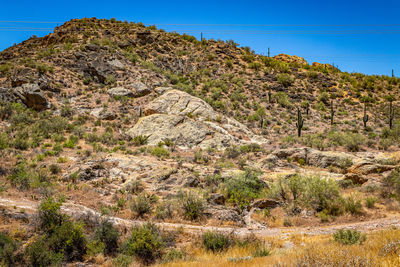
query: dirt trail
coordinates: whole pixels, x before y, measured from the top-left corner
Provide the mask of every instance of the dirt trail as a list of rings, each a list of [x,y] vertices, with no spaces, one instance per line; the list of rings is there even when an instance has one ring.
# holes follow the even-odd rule
[[[400,217],[395,217],[383,218],[374,220],[336,225],[312,227],[296,227],[276,228],[260,227],[255,229],[232,227],[207,226],[178,223],[157,222],[156,225],[164,229],[170,230],[179,228],[183,228],[187,232],[194,233],[194,234],[209,230],[215,230],[223,232],[233,232],[239,236],[245,236],[249,234],[254,234],[258,236],[263,237],[282,235],[297,234],[316,235],[331,234],[340,229],[355,229],[362,232],[374,231],[392,227],[400,227]],[[9,199],[0,197],[0,207],[4,207],[18,214],[22,209],[27,217],[32,216],[36,213],[38,206],[38,202],[25,199]],[[61,210],[76,219],[91,218],[93,219],[101,217],[101,213],[82,205],[69,202],[65,202],[62,207]],[[144,221],[123,219],[118,217],[107,217],[119,227],[128,229],[134,225],[144,223]]]

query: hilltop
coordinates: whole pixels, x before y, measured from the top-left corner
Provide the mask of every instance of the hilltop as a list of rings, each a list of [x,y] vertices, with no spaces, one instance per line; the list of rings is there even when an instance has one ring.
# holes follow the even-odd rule
[[[283,260],[280,255],[288,255],[285,263],[300,266],[318,265],[317,259],[325,260],[324,264],[339,265],[360,255],[373,266],[378,256],[380,261],[393,262],[390,253],[383,255],[376,249],[367,256],[362,254],[363,249],[382,238],[382,246],[391,242],[387,236],[400,236],[397,230],[380,232],[381,238],[371,233],[365,246],[361,240],[350,256],[342,257],[321,256],[317,252],[326,248],[343,253],[343,247],[330,244],[326,235],[344,227],[361,226],[358,230],[368,232],[400,223],[399,208],[399,132],[397,101],[400,91],[400,78],[344,72],[328,64],[309,63],[299,56],[281,54],[273,57],[258,55],[248,47],[241,47],[233,41],[199,40],[190,35],[166,32],[154,26],[93,18],[70,20],[44,37],[34,37],[0,52],[0,198],[2,230],[7,233],[0,236],[0,255],[7,253],[6,265],[73,263],[116,265],[166,263],[202,264],[210,251],[253,264],[267,264],[264,258],[271,254],[272,264]],[[301,242],[293,236],[300,233],[318,235],[320,246],[313,246],[313,238],[304,238]],[[315,255],[307,256],[304,247],[315,250]],[[221,266],[230,262],[218,259]],[[12,248],[5,252],[3,243]],[[250,259],[242,258],[245,254],[253,255]],[[288,240],[290,230],[294,235]]]

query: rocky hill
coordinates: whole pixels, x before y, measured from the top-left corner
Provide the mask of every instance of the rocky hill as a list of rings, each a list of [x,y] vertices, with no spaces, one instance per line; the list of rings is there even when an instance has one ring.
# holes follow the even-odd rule
[[[198,40],[192,36],[166,32],[153,26],[92,18],[68,21],[43,38],[33,37],[0,53],[0,189],[1,223],[0,256],[8,257],[0,265],[45,265],[84,262],[89,265],[111,265],[163,263],[201,258],[196,251],[202,241],[203,251],[221,252],[247,243],[245,252],[280,255],[302,247],[301,243],[290,242],[288,246],[264,238],[273,233],[284,239],[287,227],[294,227],[295,234],[313,229],[314,234],[327,225],[333,229],[371,219],[384,227],[398,222],[400,182],[398,144],[400,136],[396,103],[399,92],[400,78],[342,72],[329,64],[309,63],[299,56],[279,55],[272,58],[255,54],[249,47],[240,47],[233,41]],[[293,266],[315,266],[316,262],[302,262],[293,256]],[[203,232],[214,228],[222,233],[208,232],[199,237]],[[363,229],[370,231],[373,227],[366,222]],[[249,238],[251,230],[258,236]],[[3,243],[12,249],[5,251]]]

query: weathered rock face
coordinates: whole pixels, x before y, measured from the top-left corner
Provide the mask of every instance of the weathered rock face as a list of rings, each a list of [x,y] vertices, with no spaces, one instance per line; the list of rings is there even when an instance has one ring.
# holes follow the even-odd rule
[[[190,147],[201,145],[207,138],[211,138],[214,135],[219,135],[202,123],[183,116],[178,115],[156,114],[155,114],[141,118],[137,123],[128,133],[129,135],[133,137],[141,135],[148,136],[148,145],[156,145],[161,141],[169,139],[179,146],[192,148]],[[233,141],[233,136],[219,137],[223,142],[228,143],[230,137]]]
[[[190,95],[184,92],[177,90],[170,90],[151,102],[146,106],[144,111],[146,115],[157,113],[173,114],[186,116],[187,115],[198,116],[203,118],[207,118],[215,120],[217,116],[217,114],[209,104],[199,98]]]
[[[8,91],[9,92],[4,94],[6,100],[9,99],[8,101],[15,101],[19,99],[20,101],[28,107],[37,110],[43,110],[49,108],[49,103],[37,84],[24,84],[20,87],[19,87],[12,89],[12,93],[9,89]],[[4,95],[1,92],[0,93],[0,94]]]
[[[350,172],[360,174],[366,175],[376,173],[381,173],[383,172],[392,170],[399,166],[395,165],[385,165],[364,160],[359,162],[353,166],[349,169]]]
[[[140,135],[148,136],[148,144],[155,145],[164,140],[169,139],[179,146],[189,148],[196,146],[203,148],[213,147],[218,149],[222,149],[234,144],[255,143],[268,143],[264,138],[253,133],[242,124],[232,119],[224,117],[212,109],[212,107],[202,100],[198,98],[181,91],[175,90],[168,90],[165,94],[155,99],[146,106],[144,110],[147,116],[140,119],[137,124],[127,133],[132,137]],[[217,120],[218,117],[221,120],[217,123],[210,120]]]
[[[116,97],[120,97],[124,96],[129,97],[139,97],[144,96],[151,93],[151,90],[144,84],[140,82],[135,82],[137,83],[130,84],[123,87],[115,87],[108,90],[108,94],[111,96]]]
[[[347,165],[351,165],[355,157],[351,154],[344,153],[340,152],[322,151],[317,150],[309,148],[291,148],[289,149],[280,149],[273,152],[266,158],[262,160],[262,164],[277,164],[279,159],[285,159],[290,158],[296,161],[303,160],[306,164],[321,168],[325,168],[331,166],[338,167],[340,168]]]
[[[129,86],[133,89],[134,95],[134,97],[139,97],[147,95],[151,93],[151,91],[149,87],[141,82],[136,82],[132,84]]]
[[[123,96],[129,97],[133,97],[133,93],[132,91],[127,89],[123,87],[115,87],[113,88],[112,88],[107,91],[110,96],[115,97],[125,97]]]

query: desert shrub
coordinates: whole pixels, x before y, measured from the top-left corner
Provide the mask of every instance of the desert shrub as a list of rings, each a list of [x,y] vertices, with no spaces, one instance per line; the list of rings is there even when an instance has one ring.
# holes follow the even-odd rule
[[[162,256],[163,250],[165,245],[161,237],[160,230],[154,225],[148,222],[147,224],[136,226],[132,229],[132,232],[125,245],[125,253],[132,256],[135,256],[144,263],[147,264],[153,263],[154,261]]]
[[[78,260],[82,260],[83,256],[86,252],[87,245],[87,241],[85,236],[83,232],[83,225],[67,220],[60,225],[55,227],[52,233],[47,235],[46,240],[50,249],[56,253],[61,253],[64,255],[64,259],[68,261]]]
[[[25,254],[27,258],[27,263],[31,266],[55,266],[59,265],[63,258],[63,255],[60,253],[56,253],[51,250],[48,246],[48,245],[43,238],[39,238],[39,239],[32,243],[28,246],[27,247],[25,251]]]
[[[3,132],[0,132],[0,151],[6,149],[9,145],[9,140],[7,134]]]
[[[187,191],[189,192],[180,192],[179,196],[178,196],[180,201],[183,215],[184,218],[190,220],[196,220],[202,217],[205,208],[203,199],[195,193],[191,191]]]
[[[95,240],[98,240],[104,243],[104,253],[107,255],[114,254],[118,249],[118,241],[120,234],[117,228],[115,228],[111,222],[106,220],[104,220],[95,230]]]
[[[333,235],[334,240],[342,244],[347,245],[360,244],[364,243],[366,239],[366,235],[365,234],[361,234],[359,231],[355,230],[351,230],[349,229],[345,231],[341,229],[336,232]]]
[[[227,179],[223,185],[222,184],[222,189],[228,201],[234,204],[241,210],[250,204],[250,201],[258,197],[263,189],[263,183],[259,180],[257,175],[254,171],[246,170],[244,174],[240,174],[235,176],[230,179]]]
[[[86,238],[83,232],[83,226],[84,225],[72,222],[68,216],[61,213],[60,209],[61,207],[62,201],[56,201],[52,198],[47,198],[40,203],[38,216],[39,222],[39,228],[43,233],[42,237],[29,249],[28,248],[31,262],[42,261],[56,262],[61,258],[67,261],[82,260],[83,256],[86,252],[87,244]]]
[[[155,212],[155,218],[161,220],[163,220],[167,218],[172,218],[174,209],[174,207],[173,203],[164,201],[157,206]]]
[[[365,199],[365,204],[367,208],[371,209],[375,207],[375,203],[379,200],[376,197],[370,196]]]
[[[383,178],[382,183],[382,195],[385,197],[391,197],[398,198],[400,193],[400,174],[398,170],[393,170],[389,175]]]
[[[151,195],[141,194],[140,194],[133,199],[131,205],[131,209],[134,213],[135,212],[138,217],[142,217],[152,211],[153,207],[154,200]]]
[[[17,254],[17,250],[19,246],[20,245],[7,234],[5,233],[0,233],[0,265],[3,266],[15,266],[18,260],[19,261],[20,260]]]
[[[227,158],[237,158],[240,154],[240,152],[237,146],[231,146],[227,148],[226,147],[224,154]]]
[[[168,158],[170,154],[168,150],[163,147],[158,146],[151,148],[151,155],[161,158]]]
[[[348,196],[350,197],[346,198],[344,203],[345,205],[345,209],[348,213],[349,212],[354,215],[358,215],[362,214],[362,206],[361,201],[357,199],[353,196]]]
[[[184,258],[184,253],[181,253],[183,252],[173,248],[165,254],[162,258],[162,262],[165,263],[166,263],[182,259]]]
[[[348,150],[352,152],[356,152],[360,150],[360,146],[364,144],[365,144],[366,139],[363,135],[355,133],[347,133],[343,135],[343,142],[345,146]]]
[[[51,164],[49,167],[50,172],[53,174],[57,174],[61,172],[61,170],[60,166],[59,166],[56,164]]]
[[[71,149],[75,147],[79,139],[77,136],[71,135],[67,141],[65,142],[63,146],[67,148],[71,148]]]
[[[207,250],[214,252],[220,252],[228,248],[232,245],[232,238],[228,235],[214,231],[207,231],[202,235],[202,239],[203,247]]]
[[[252,61],[254,62],[250,62],[248,65],[249,68],[255,70],[255,71],[259,71],[262,67],[262,63],[261,63],[257,61]]]
[[[277,92],[277,93],[273,95],[273,97],[276,101],[277,103],[283,107],[288,108],[292,106],[292,104],[288,95],[284,92]]]
[[[67,216],[61,213],[60,209],[62,204],[62,200],[56,201],[51,197],[42,201],[39,206],[38,216],[39,222],[39,229],[40,229],[46,232],[50,233],[55,230],[54,229],[55,227],[60,226],[63,222],[67,220]]]
[[[131,179],[133,180],[129,181],[125,188],[126,191],[132,194],[136,194],[143,191],[144,187],[142,181],[138,179]]]
[[[285,87],[288,87],[293,84],[294,80],[291,76],[292,75],[290,75],[286,73],[282,73],[277,75],[277,79],[278,83],[279,83]]]
[[[333,207],[336,210],[335,200],[338,200],[340,197],[338,184],[332,179],[327,179],[321,178],[317,176],[314,176],[307,179],[306,198],[307,201],[315,210],[320,211],[326,209],[331,211]]]
[[[13,168],[10,176],[8,176],[8,180],[10,181],[11,185],[16,187],[22,190],[26,190],[30,188],[31,186],[31,173],[30,173],[28,168],[25,163],[26,162],[22,162]]]
[[[301,140],[303,144],[309,147],[315,148],[321,150],[321,151],[325,150],[328,146],[328,145],[325,139],[326,139],[325,135],[320,133],[316,133],[318,134],[307,134],[303,136]]]
[[[273,183],[268,193],[271,197],[284,202],[290,208],[293,204],[305,207],[309,207],[317,211],[323,211],[327,214],[336,216],[342,213],[342,200],[339,193],[339,186],[334,180],[322,178],[318,176],[302,176],[297,174],[284,177],[280,177],[277,181]]]
[[[320,101],[326,105],[328,105],[329,104],[329,100],[330,98],[328,93],[327,92],[323,92],[319,95],[318,100]]]
[[[266,257],[271,255],[271,249],[268,247],[264,245],[260,246],[259,245],[253,254],[253,257],[257,258],[258,257]]]

